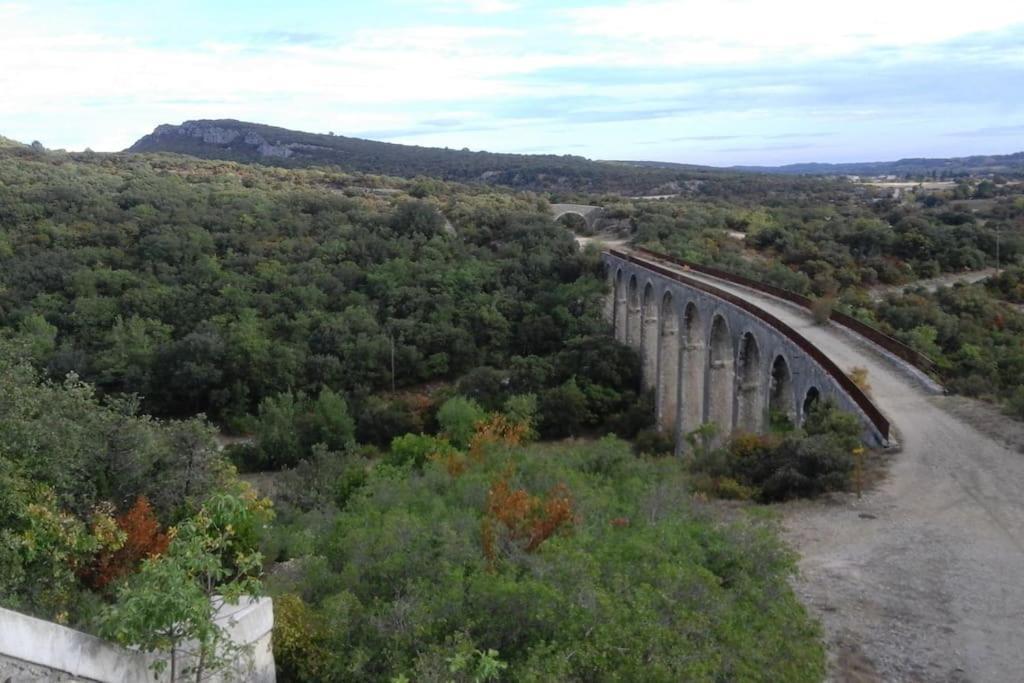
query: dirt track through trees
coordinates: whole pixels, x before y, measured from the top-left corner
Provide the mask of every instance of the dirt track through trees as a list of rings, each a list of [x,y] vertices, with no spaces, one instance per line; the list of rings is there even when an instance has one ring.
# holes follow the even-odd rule
[[[815,326],[808,312],[765,295],[690,272],[684,273],[745,297],[795,328],[846,370],[856,366],[867,368],[872,397],[896,427],[902,450],[887,456],[890,465],[883,479],[859,500],[853,495],[783,506],[786,535],[801,557],[797,591],[825,626],[832,664],[833,681],[1024,681],[1024,455],[981,432],[943,407],[950,400],[927,390],[918,380],[864,341],[834,326]]]

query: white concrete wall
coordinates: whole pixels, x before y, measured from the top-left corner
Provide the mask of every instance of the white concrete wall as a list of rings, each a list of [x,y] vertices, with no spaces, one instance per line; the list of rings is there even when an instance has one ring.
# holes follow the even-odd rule
[[[169,671],[155,679],[151,666],[158,658],[152,654],[131,651],[91,635],[0,607],[0,680],[23,681],[94,681],[116,683],[135,681],[169,681]],[[217,621],[226,627],[233,641],[250,646],[247,652],[226,675],[212,680],[236,680],[274,683],[276,678],[271,643],[273,620],[272,601],[268,598],[244,599],[237,605],[223,605],[218,613]]]

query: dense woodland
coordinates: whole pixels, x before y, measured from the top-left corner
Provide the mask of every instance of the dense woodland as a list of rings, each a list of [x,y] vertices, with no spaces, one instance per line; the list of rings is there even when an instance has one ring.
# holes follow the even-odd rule
[[[12,146],[0,152],[0,325],[31,341],[38,363],[57,379],[73,371],[108,394],[139,394],[146,411],[162,416],[186,416],[202,412],[231,429],[252,430],[251,419],[279,396],[317,398],[324,388],[347,397],[362,441],[386,445],[394,435],[425,428],[424,383],[462,379],[468,392],[493,405],[516,393],[536,393],[544,409],[543,429],[560,434],[612,422],[630,435],[637,430],[636,360],[608,339],[598,314],[604,285],[595,254],[579,253],[570,234],[551,222],[542,199],[428,181],[391,181],[390,194],[366,194],[366,185],[381,186],[385,180],[316,170],[292,171],[172,158],[47,154]],[[575,416],[560,414],[563,393],[582,392],[585,404]]]
[[[801,428],[779,423],[770,435],[717,438],[712,425],[690,434],[685,465],[670,457],[671,444],[651,429],[653,397],[641,391],[637,354],[610,339],[600,314],[606,288],[596,252],[578,249],[570,232],[550,220],[548,199],[602,204],[617,231],[641,244],[762,278],[845,309],[930,354],[951,390],[1002,400],[1024,418],[1023,203],[1019,187],[1002,179],[966,180],[940,191],[891,196],[882,190],[841,180],[729,175],[697,180],[671,201],[648,201],[583,193],[589,183],[546,196],[422,177],[392,178],[327,168],[277,168],[175,156],[52,152],[0,140],[0,603],[152,650],[201,633],[206,668],[215,669],[224,651],[221,632],[209,627],[209,596],[267,592],[275,597],[275,652],[281,680],[729,680],[814,681],[824,674],[820,633],[788,587],[795,563],[757,507],[718,507],[712,497],[771,502],[850,488],[859,429],[855,420],[823,402]],[[976,285],[881,295],[871,288],[991,265],[997,241],[1003,273]],[[221,451],[217,436],[243,436]]]

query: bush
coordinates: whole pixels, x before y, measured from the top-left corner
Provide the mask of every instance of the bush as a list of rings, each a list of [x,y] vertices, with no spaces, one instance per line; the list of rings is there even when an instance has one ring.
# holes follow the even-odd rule
[[[427,461],[420,472],[380,466],[371,473],[363,492],[335,517],[328,533],[317,535],[310,557],[294,564],[297,571],[273,577],[287,597],[282,611],[286,632],[274,645],[282,680],[439,680],[467,683],[484,680],[648,681],[719,680],[817,681],[825,674],[820,637],[788,585],[795,560],[766,527],[751,519],[732,527],[695,516],[689,509],[683,473],[673,461],[636,459],[627,442],[611,438],[572,446],[496,447],[455,478],[439,463]],[[741,493],[740,487],[726,483],[723,490]]]
[[[675,448],[675,444],[673,435],[653,427],[640,430],[634,439],[634,445],[637,452],[642,454],[657,455],[673,455]]]
[[[1010,415],[1019,419],[1024,419],[1024,386],[1017,388],[1007,404],[1007,409]]]
[[[468,448],[478,423],[486,417],[486,413],[476,401],[460,396],[456,396],[446,401],[438,411],[437,420],[442,431],[456,448]]]
[[[422,425],[408,405],[400,401],[372,397],[364,402],[358,414],[356,436],[359,442],[370,444],[386,449],[393,438],[408,433],[422,431]]]
[[[454,448],[447,439],[423,434],[407,434],[392,440],[390,450],[384,460],[388,464],[397,467],[409,466],[419,470],[428,460],[447,456],[454,452]]]
[[[763,502],[775,502],[794,498],[813,497],[829,491],[848,490],[854,465],[852,451],[858,446],[861,427],[855,416],[838,411],[831,399],[817,403],[812,409],[802,429],[779,434],[759,435],[736,435],[722,448],[710,448],[708,439],[690,438],[694,451],[686,467],[694,476],[694,487],[703,492],[723,498],[755,498]]]
[[[814,322],[819,325],[824,325],[828,323],[831,317],[836,301],[834,297],[830,296],[823,296],[813,300],[811,304],[811,312]]]

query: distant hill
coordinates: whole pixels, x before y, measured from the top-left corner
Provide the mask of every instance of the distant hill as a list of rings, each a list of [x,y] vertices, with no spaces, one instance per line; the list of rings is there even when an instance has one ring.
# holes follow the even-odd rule
[[[595,161],[576,156],[504,154],[395,144],[350,137],[299,132],[277,127],[231,120],[196,120],[177,125],[161,125],[130,147],[126,152],[171,152],[207,158],[285,166],[335,165],[346,170],[403,177],[427,175],[460,182],[483,182],[522,189],[588,192],[619,192],[627,194],[657,194],[678,192],[685,181],[723,174],[712,169],[695,167],[684,169],[646,168],[633,165]]]
[[[934,174],[944,176],[997,174],[1024,175],[1024,151],[1006,155],[982,155],[954,158],[910,158],[886,162],[836,163],[800,163],[776,167],[760,166],[734,166],[733,170],[749,172],[777,174],[831,175],[898,176],[926,176]]]

